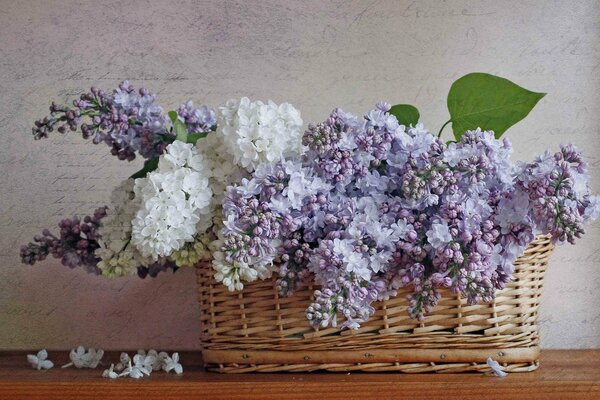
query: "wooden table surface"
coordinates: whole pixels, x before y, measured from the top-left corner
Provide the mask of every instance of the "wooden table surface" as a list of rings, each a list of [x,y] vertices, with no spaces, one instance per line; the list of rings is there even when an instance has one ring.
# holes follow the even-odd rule
[[[59,399],[63,400],[99,398],[120,399],[259,399],[315,399],[426,399],[431,400],[476,399],[480,400],[507,399],[543,400],[556,399],[600,399],[600,350],[548,350],[542,352],[540,369],[530,373],[514,373],[502,378],[473,373],[469,374],[425,374],[363,373],[253,374],[225,375],[203,371],[200,353],[187,352],[181,353],[181,361],[184,367],[184,374],[180,376],[157,371],[145,379],[136,380],[125,378],[111,380],[100,377],[103,369],[67,369],[55,368],[45,371],[33,370],[26,361],[26,352],[0,353],[0,399]],[[67,352],[49,352],[50,358],[60,367],[67,359]],[[109,362],[118,360],[118,353],[108,352],[103,359]]]

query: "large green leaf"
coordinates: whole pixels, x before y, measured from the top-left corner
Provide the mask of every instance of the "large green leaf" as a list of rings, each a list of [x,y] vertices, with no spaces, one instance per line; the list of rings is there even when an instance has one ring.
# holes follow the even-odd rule
[[[418,122],[420,115],[416,107],[408,104],[398,104],[391,107],[389,113],[393,115],[397,118],[399,123],[408,127],[409,125],[415,126]]]
[[[459,140],[465,131],[480,128],[484,130],[493,130],[497,139],[510,127],[525,117],[545,94],[533,92],[523,88],[508,80],[497,76],[483,73],[471,73],[455,81],[450,90],[447,102],[455,138]]]

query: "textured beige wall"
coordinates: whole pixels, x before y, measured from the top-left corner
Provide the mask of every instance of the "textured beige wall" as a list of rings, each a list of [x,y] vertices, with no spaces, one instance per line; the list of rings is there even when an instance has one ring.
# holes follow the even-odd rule
[[[104,146],[94,146],[73,135],[34,142],[29,133],[33,120],[46,114],[49,100],[66,101],[92,85],[111,89],[124,77],[158,92],[160,102],[170,110],[187,98],[214,106],[234,96],[290,101],[302,111],[305,121],[321,121],[335,105],[360,114],[380,100],[414,103],[420,109],[425,124],[435,130],[446,120],[445,96],[452,81],[467,72],[484,71],[502,75],[532,90],[549,92],[529,117],[506,133],[516,147],[515,158],[528,159],[541,150],[570,140],[584,148],[591,164],[594,188],[600,191],[600,131],[600,3],[596,1],[259,1],[1,1],[0,6],[0,129],[0,348],[68,348],[80,343],[108,348],[198,348],[194,274],[190,269],[148,280],[127,279],[111,281],[70,270],[51,260],[31,268],[18,264],[18,247],[41,228],[55,225],[61,216],[87,212],[106,202],[110,188],[139,167],[138,161],[127,165],[112,158]],[[561,247],[552,258],[542,305],[543,346],[550,347],[600,347],[600,224],[594,225],[576,247]]]

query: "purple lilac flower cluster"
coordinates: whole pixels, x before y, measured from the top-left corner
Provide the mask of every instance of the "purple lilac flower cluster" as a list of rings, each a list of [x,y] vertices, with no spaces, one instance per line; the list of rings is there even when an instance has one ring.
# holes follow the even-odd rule
[[[533,215],[538,226],[544,231],[553,232],[555,239],[572,243],[584,233],[584,224],[590,220],[597,218],[597,197],[589,196],[589,191],[587,179],[587,165],[575,147],[571,145],[561,146],[560,151],[553,154],[547,152],[543,155],[536,158],[534,162],[523,166],[523,170],[517,180],[517,189],[527,193],[530,201],[533,205]]]
[[[163,153],[167,145],[175,139],[162,108],[155,103],[155,95],[143,88],[136,91],[128,81],[123,81],[114,91],[108,92],[92,87],[90,92],[83,94],[73,102],[73,107],[52,103],[49,116],[36,121],[32,131],[35,139],[45,138],[55,129],[60,132],[76,131],[79,125],[84,138],[92,138],[94,143],[105,143],[111,147],[111,153],[121,160],[133,160],[139,154],[146,159],[152,159]],[[215,111],[205,106],[194,110],[192,102],[187,102],[178,109],[178,115],[188,126],[189,132],[208,132],[216,123]]]
[[[217,122],[216,114],[214,110],[206,106],[202,106],[199,108],[194,108],[192,101],[188,101],[180,106],[177,112],[180,119],[186,124],[189,133],[208,133],[216,126]]]
[[[242,287],[241,281],[251,281],[278,272],[278,289],[285,295],[304,285],[313,277],[320,290],[315,291],[315,301],[306,309],[306,316],[314,327],[335,326],[338,314],[344,317],[343,327],[356,328],[374,313],[373,302],[395,296],[401,287],[411,287],[409,314],[419,319],[432,310],[441,298],[440,289],[448,289],[465,296],[470,304],[493,299],[497,289],[502,289],[511,278],[513,263],[538,233],[550,234],[555,242],[571,241],[583,233],[583,224],[599,216],[598,198],[591,195],[584,164],[578,151],[568,144],[554,155],[546,154],[531,163],[516,168],[510,161],[511,146],[507,139],[497,140],[492,132],[478,130],[465,132],[460,141],[446,145],[420,125],[405,128],[389,112],[389,104],[380,103],[361,119],[337,109],[322,123],[310,125],[302,138],[308,153],[300,160],[260,166],[249,180],[229,189],[223,207],[225,221],[213,263],[217,278],[234,290]]]
[[[100,270],[97,266],[99,260],[95,254],[95,250],[99,248],[97,231],[100,226],[102,220],[106,215],[106,206],[96,210],[93,215],[84,217],[82,221],[77,217],[62,220],[59,224],[60,231],[58,236],[52,234],[49,230],[45,229],[41,235],[36,235],[33,242],[21,247],[20,255],[23,263],[32,265],[38,261],[44,260],[49,254],[58,259],[60,259],[62,264],[71,268],[82,266],[90,273],[100,274]]]
[[[51,115],[35,122],[33,134],[36,139],[44,138],[55,129],[63,134],[66,130],[75,131],[79,125],[84,138],[92,138],[95,144],[104,142],[111,147],[111,153],[121,160],[133,160],[137,153],[148,159],[153,158],[163,153],[164,148],[175,139],[166,126],[166,120],[162,108],[155,103],[155,96],[143,88],[136,91],[128,81],[123,81],[114,91],[108,92],[92,87],[90,92],[82,94],[79,99],[73,101],[73,108],[53,103],[50,107]]]

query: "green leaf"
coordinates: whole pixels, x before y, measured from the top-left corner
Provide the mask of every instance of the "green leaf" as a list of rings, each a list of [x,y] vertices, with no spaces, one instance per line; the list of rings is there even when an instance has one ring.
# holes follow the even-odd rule
[[[415,126],[418,122],[420,115],[416,107],[408,104],[398,104],[391,107],[389,113],[393,115],[397,118],[399,123],[408,127],[409,125]]]
[[[195,145],[199,139],[206,137],[208,133],[204,132],[200,133],[196,133],[188,134],[187,141],[187,143],[191,143]]]
[[[154,171],[158,167],[159,157],[156,157],[151,159],[146,160],[142,169],[133,174],[130,178],[135,179],[146,177],[147,173]]]
[[[176,140],[182,141],[183,142],[187,142],[188,138],[188,129],[186,125],[181,120],[177,119],[173,124],[174,130],[175,135],[176,133]]]
[[[504,78],[484,73],[471,73],[460,78],[454,82],[449,92],[447,102],[455,138],[459,140],[465,131],[480,128],[484,130],[493,130],[497,139],[509,128],[527,116],[540,99],[545,96],[545,93],[538,93],[527,90]]]
[[[178,140],[184,142],[188,142],[188,129],[185,123],[178,118],[178,114],[174,110],[167,113],[172,122],[173,126],[173,131],[176,136],[175,140]]]
[[[168,115],[172,123],[174,124],[177,119],[178,121],[178,115],[176,111],[170,111],[169,110]]]

